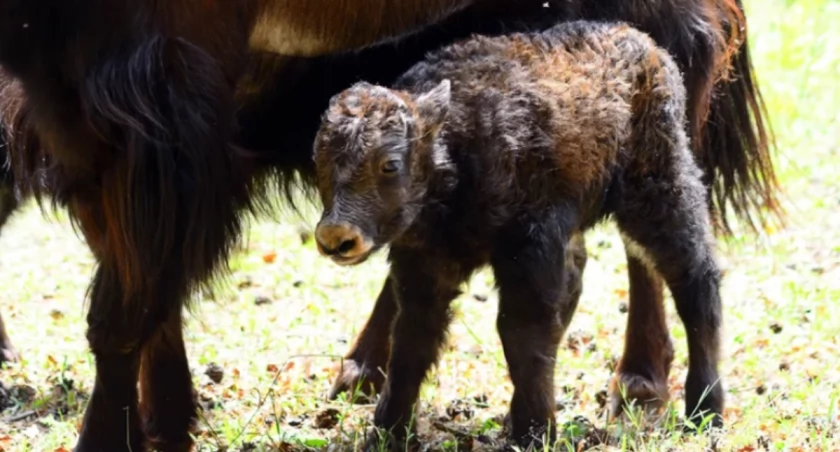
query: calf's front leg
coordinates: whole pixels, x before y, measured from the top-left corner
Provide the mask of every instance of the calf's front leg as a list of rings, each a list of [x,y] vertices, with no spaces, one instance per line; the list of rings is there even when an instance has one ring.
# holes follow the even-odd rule
[[[524,447],[535,446],[540,449],[547,442],[551,448],[556,437],[555,422],[554,372],[558,346],[577,306],[581,290],[569,291],[568,270],[582,270],[582,264],[568,269],[563,263],[567,261],[566,241],[558,227],[538,224],[512,228],[503,235],[493,254],[492,263],[499,291],[500,304],[497,325],[514,390],[509,415],[512,439]],[[575,246],[582,246],[582,237],[575,237]],[[573,275],[580,279],[579,271]]]
[[[420,387],[430,368],[437,362],[451,318],[450,309],[451,302],[459,294],[458,287],[469,273],[454,263],[432,261],[416,252],[394,248],[391,252],[391,283],[399,310],[393,325],[391,349],[386,382],[374,416],[374,424],[385,437],[380,439],[374,431],[366,446],[366,450],[379,450],[381,442],[387,442],[391,448],[404,449],[406,442],[412,440],[409,430],[413,430],[413,408],[418,398]]]

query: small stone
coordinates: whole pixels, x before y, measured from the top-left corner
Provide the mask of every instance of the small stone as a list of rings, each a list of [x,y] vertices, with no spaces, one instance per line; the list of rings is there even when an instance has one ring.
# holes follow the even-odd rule
[[[758,447],[766,451],[769,451],[772,445],[772,441],[770,439],[766,434],[762,432],[758,436],[756,442]]]
[[[593,339],[592,335],[584,331],[580,330],[576,330],[568,334],[566,339],[567,347],[571,350],[575,352],[579,352],[584,346],[590,343]]]
[[[266,296],[261,295],[254,298],[254,304],[258,306],[270,304],[272,303],[272,299]]]
[[[608,394],[607,390],[603,389],[602,389],[595,394],[595,399],[599,406],[599,408],[603,409],[606,405],[608,401]]]
[[[489,407],[488,402],[488,396],[485,394],[481,394],[472,398],[475,404],[482,408],[487,408]]]
[[[329,408],[322,411],[317,414],[314,420],[314,424],[315,428],[320,429],[330,429],[334,427],[338,424],[340,413],[337,409],[333,408]]]
[[[253,282],[251,278],[250,277],[246,277],[241,281],[237,285],[240,290],[252,287],[253,286]]]
[[[446,408],[446,413],[450,420],[456,420],[460,416],[466,419],[470,419],[474,416],[474,411],[468,402],[462,399],[456,399],[449,403],[449,404]]]
[[[758,395],[762,395],[766,393],[767,389],[767,387],[763,384],[761,384],[756,388],[756,392]]]
[[[34,400],[37,393],[36,389],[30,386],[26,385],[14,385],[9,390],[9,394],[10,398],[24,404],[28,404]]]
[[[312,233],[308,230],[304,229],[300,229],[299,232],[299,236],[302,244],[305,245],[312,239]]]
[[[771,331],[775,334],[779,334],[783,329],[782,325],[777,322],[773,322],[770,326]]]
[[[606,359],[605,364],[606,367],[610,372],[614,372],[616,370],[618,362],[618,358],[616,356],[612,355]]]
[[[288,421],[287,424],[292,427],[298,427],[302,425],[302,419],[298,417],[294,418],[293,418]]]
[[[628,306],[626,302],[620,302],[618,306],[618,309],[620,313],[624,314],[628,312]]]
[[[215,384],[219,384],[222,380],[224,375],[224,369],[219,365],[215,363],[209,363],[206,368],[205,373]]]
[[[788,371],[790,368],[789,364],[786,362],[782,362],[781,364],[780,362],[779,369],[781,371]]]

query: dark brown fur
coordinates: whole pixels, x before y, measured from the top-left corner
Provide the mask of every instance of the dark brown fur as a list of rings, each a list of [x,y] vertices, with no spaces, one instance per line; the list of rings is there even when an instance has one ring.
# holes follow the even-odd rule
[[[140,450],[147,444],[141,432],[149,433],[163,450],[183,450],[185,433],[191,422],[176,415],[166,429],[156,428],[165,417],[153,408],[192,392],[183,376],[187,368],[172,325],[191,292],[223,267],[248,212],[261,211],[276,182],[288,189],[301,177],[309,188],[315,175],[309,153],[320,115],[331,96],[361,78],[388,84],[430,50],[474,32],[496,34],[526,28],[538,28],[576,17],[624,19],[640,25],[672,50],[692,81],[690,116],[699,118],[707,110],[719,121],[713,137],[727,137],[726,142],[703,141],[704,169],[712,180],[723,182],[721,193],[736,207],[749,207],[748,199],[772,200],[772,186],[761,183],[762,176],[772,176],[761,126],[750,121],[758,98],[744,51],[735,54],[733,81],[714,84],[736,47],[727,31],[737,14],[733,0],[670,0],[666,2],[599,0],[550,0],[546,9],[543,0],[504,0],[408,2],[399,24],[385,22],[377,32],[357,34],[352,27],[362,18],[349,16],[340,8],[314,7],[292,14],[277,0],[213,2],[194,0],[105,2],[90,0],[0,0],[0,113],[10,141],[15,178],[23,196],[51,199],[55,206],[66,208],[96,256],[98,267],[90,292],[89,340],[96,359],[97,380],[76,450]],[[282,56],[248,46],[258,16],[271,4],[288,14],[290,50]],[[377,369],[381,339],[386,337],[390,311],[384,297],[358,345],[376,344],[373,350],[354,350],[373,361],[360,362],[359,369]],[[317,55],[372,44],[371,40],[392,40],[411,31],[418,32],[389,43],[346,54]],[[660,352],[630,325],[628,336],[636,348]],[[176,381],[157,392],[151,388],[164,374]],[[143,382],[143,406],[137,407],[136,381]],[[165,356],[167,366],[153,366],[154,356]],[[642,368],[655,359],[646,357],[632,368]],[[193,411],[194,405],[185,403],[176,412]],[[708,105],[706,92],[720,92]],[[383,11],[353,7],[377,16]]]
[[[634,264],[662,276],[671,290],[689,339],[689,369],[686,384],[686,418],[714,413],[714,424],[720,424],[724,398],[717,370],[721,312],[718,268],[714,259],[705,189],[687,139],[684,84],[675,62],[647,36],[625,25],[581,21],[560,25],[540,34],[516,34],[496,38],[476,37],[432,53],[395,82],[392,89],[361,82],[334,97],[315,142],[318,187],[325,209],[315,234],[320,251],[342,265],[357,265],[384,245],[390,245],[390,285],[399,309],[393,325],[387,378],[374,418],[375,425],[400,434],[408,424],[425,374],[436,363],[450,319],[450,303],[474,271],[487,264],[493,268],[500,295],[498,327],[514,388],[510,411],[513,435],[524,446],[543,433],[554,439],[554,373],[557,347],[577,305],[577,296],[567,292],[567,242],[610,215],[616,220]]]
[[[10,217],[18,209],[18,201],[14,192],[14,178],[9,166],[7,148],[4,137],[5,133],[0,123],[0,232]],[[2,317],[0,315],[0,366],[6,362],[15,361],[17,358],[17,353],[7,333]]]

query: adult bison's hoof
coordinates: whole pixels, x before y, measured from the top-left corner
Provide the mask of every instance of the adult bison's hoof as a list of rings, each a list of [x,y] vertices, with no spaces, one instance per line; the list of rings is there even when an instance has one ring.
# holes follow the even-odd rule
[[[348,401],[363,404],[372,402],[380,391],[385,381],[385,377],[379,369],[371,369],[363,364],[351,359],[347,359],[343,361],[343,366],[329,393],[328,398],[332,400],[336,399],[340,394],[345,393],[349,394]]]
[[[635,374],[619,372],[612,380],[609,387],[610,399],[610,419],[619,418],[624,412],[624,408],[632,403],[636,407],[642,408],[646,414],[656,414],[667,404],[669,397],[668,386],[663,382],[655,382],[645,377]]]
[[[130,444],[124,441],[113,444],[106,444],[95,441],[88,440],[81,436],[73,450],[73,452],[140,452],[146,451],[144,438],[136,439],[131,440]]]
[[[186,440],[179,442],[157,442],[153,441],[151,445],[152,446],[152,450],[160,452],[189,452],[193,450],[193,440]]]

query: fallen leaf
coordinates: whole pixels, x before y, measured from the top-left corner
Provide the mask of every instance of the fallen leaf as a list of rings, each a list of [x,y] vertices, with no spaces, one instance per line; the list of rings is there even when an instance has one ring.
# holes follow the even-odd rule
[[[264,262],[269,264],[274,262],[276,260],[277,254],[277,253],[273,251],[263,255],[262,258]]]

